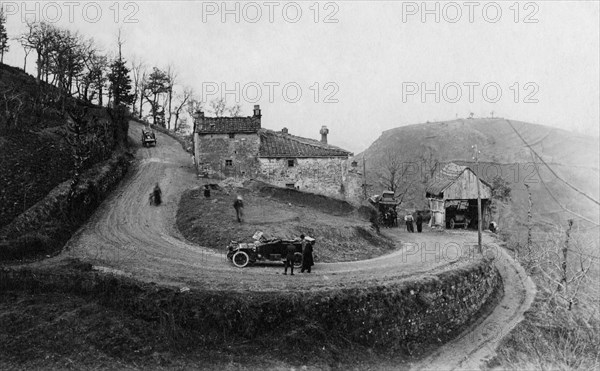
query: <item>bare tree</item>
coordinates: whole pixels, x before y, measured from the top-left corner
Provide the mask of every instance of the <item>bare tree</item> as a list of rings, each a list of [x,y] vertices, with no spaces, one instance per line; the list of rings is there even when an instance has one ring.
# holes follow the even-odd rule
[[[49,59],[52,40],[55,36],[56,27],[53,26],[44,22],[33,22],[28,20],[26,21],[27,31],[21,35],[22,43],[27,47],[36,51],[37,57],[36,63],[37,67],[36,80],[38,85],[44,73],[46,77],[46,82],[48,82],[49,70]]]
[[[164,104],[161,105],[160,101],[163,94],[168,92],[170,86],[168,77],[166,73],[158,68],[154,67],[152,72],[145,81],[144,86],[144,96],[151,106],[153,121],[154,124],[165,126],[163,121],[164,119]]]
[[[194,97],[192,96],[188,101],[187,107],[186,107],[188,115],[192,118],[193,122],[192,133],[195,133],[196,129],[197,119],[197,114],[203,110],[203,106],[202,101],[198,100]]]
[[[216,98],[210,102],[210,106],[213,113],[216,117],[223,117],[224,113],[225,112],[227,108],[226,103],[226,99],[223,97],[219,97],[221,98]]]
[[[15,38],[16,42],[17,40],[21,45],[24,51],[24,60],[23,69],[26,73],[27,63],[28,57],[31,52],[33,49],[28,40],[31,38],[30,31],[31,33],[32,29],[28,29],[28,32],[25,33],[16,37]]]
[[[240,104],[236,104],[227,108],[227,110],[229,113],[231,117],[240,117],[241,115],[241,106]]]
[[[25,108],[25,93],[13,87],[8,87],[0,91],[0,106],[2,110],[0,113],[0,124],[3,120],[4,129],[17,128],[19,124],[19,119]]]
[[[175,108],[174,112],[175,118],[174,122],[173,131],[177,132],[180,129],[179,126],[180,115],[183,109],[193,97],[194,93],[192,89],[187,86],[179,97],[179,104]]]
[[[134,115],[138,112],[140,119],[142,115],[141,109],[142,110],[143,99],[143,95],[141,92],[143,83],[143,79],[146,67],[142,59],[134,57],[131,63],[131,70],[133,85],[133,89],[134,97],[132,107],[132,111]],[[139,98],[140,104],[140,108],[139,113],[136,108],[136,104]]]
[[[9,40],[6,28],[6,15],[4,14],[4,10],[1,6],[0,9],[0,63],[4,63],[4,53],[9,51],[8,39]]]
[[[167,128],[169,129],[171,128],[172,110],[172,103],[173,99],[174,89],[178,75],[178,74],[174,66],[171,64],[166,68],[166,73],[168,80],[168,88],[165,107],[168,107]]]
[[[382,165],[377,174],[379,179],[379,183],[386,189],[395,193],[395,195],[400,197],[400,202],[402,202],[407,193],[410,186],[412,185],[412,181],[406,178],[406,174],[410,168],[409,164],[403,162],[399,154],[392,149],[388,149],[384,154],[382,160]]]

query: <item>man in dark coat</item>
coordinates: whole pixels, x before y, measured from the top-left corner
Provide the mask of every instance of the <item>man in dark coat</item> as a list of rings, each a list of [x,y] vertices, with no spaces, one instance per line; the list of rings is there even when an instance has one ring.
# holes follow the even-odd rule
[[[153,190],[153,192],[151,198],[151,203],[153,203],[155,205],[160,205],[162,202],[162,192],[160,187],[158,183],[157,182]]]
[[[204,197],[206,198],[210,198],[210,188],[208,184],[206,185],[204,185]]]
[[[237,221],[241,223],[243,220],[243,210],[244,206],[243,202],[242,197],[238,195],[236,200],[233,205],[236,211]]]
[[[416,221],[417,232],[420,233],[422,232],[423,217],[421,213],[420,212],[417,214]]]
[[[313,246],[309,242],[305,240],[305,236],[302,234],[300,238],[302,242],[302,260],[301,273],[304,273],[305,269],[309,273],[311,273],[311,268],[314,264],[313,254]]]
[[[288,244],[286,248],[286,252],[287,252],[286,256],[284,272],[284,275],[287,275],[287,270],[289,265],[291,271],[291,275],[294,275],[293,271],[294,269],[294,255],[296,251],[295,246],[291,244]]]

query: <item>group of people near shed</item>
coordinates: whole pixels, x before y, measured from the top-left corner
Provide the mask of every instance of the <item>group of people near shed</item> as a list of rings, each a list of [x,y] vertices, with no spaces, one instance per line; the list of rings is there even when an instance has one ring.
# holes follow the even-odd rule
[[[422,227],[424,219],[421,213],[417,213],[416,220],[415,219],[412,214],[407,214],[404,218],[406,226],[408,232],[413,233],[415,232],[414,227],[414,223],[416,223],[417,230],[418,234],[422,232]]]

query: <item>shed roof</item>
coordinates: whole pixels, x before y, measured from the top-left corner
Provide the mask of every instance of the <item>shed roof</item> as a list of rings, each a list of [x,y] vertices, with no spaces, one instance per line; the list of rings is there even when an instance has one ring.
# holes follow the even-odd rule
[[[283,158],[287,157],[300,158],[331,157],[342,157],[346,158],[352,155],[352,153],[335,146],[327,144],[317,140],[296,136],[286,133],[264,129],[259,130],[260,142],[259,157],[266,158]]]
[[[452,184],[467,170],[474,173],[473,170],[466,166],[462,166],[451,162],[446,165],[439,173],[436,173],[435,177],[429,182],[427,187],[426,192],[435,195],[440,195],[447,188]],[[491,185],[484,181],[480,178],[479,180],[485,185],[491,188]]]

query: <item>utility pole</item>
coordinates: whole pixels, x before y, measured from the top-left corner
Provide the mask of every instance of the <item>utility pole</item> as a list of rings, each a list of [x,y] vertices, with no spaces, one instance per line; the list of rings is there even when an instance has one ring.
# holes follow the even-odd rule
[[[475,172],[476,177],[477,189],[477,197],[478,219],[478,247],[479,253],[482,253],[482,215],[481,204],[480,185],[479,176]],[[478,156],[480,152],[476,144],[472,147],[474,152],[473,157],[476,163],[476,168],[478,171]]]
[[[365,156],[363,153],[363,159],[362,157],[363,163],[363,189],[364,199],[367,200],[367,192],[366,173],[366,163]]]

